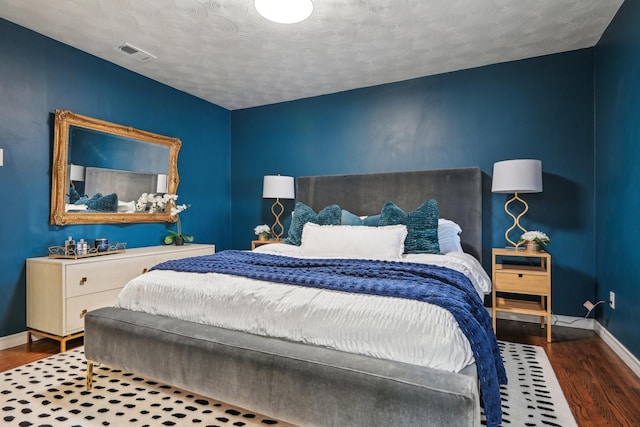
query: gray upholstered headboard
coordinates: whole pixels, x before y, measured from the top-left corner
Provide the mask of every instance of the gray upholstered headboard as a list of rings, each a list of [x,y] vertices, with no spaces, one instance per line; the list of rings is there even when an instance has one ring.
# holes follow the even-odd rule
[[[299,177],[296,180],[296,200],[301,201],[317,211],[331,204],[337,204],[342,208],[358,215],[371,215],[379,213],[385,202],[391,200],[406,212],[411,212],[426,200],[433,198],[438,201],[440,217],[452,220],[459,224],[463,231],[461,237],[463,249],[481,261],[482,249],[482,177],[480,167],[403,172]]]

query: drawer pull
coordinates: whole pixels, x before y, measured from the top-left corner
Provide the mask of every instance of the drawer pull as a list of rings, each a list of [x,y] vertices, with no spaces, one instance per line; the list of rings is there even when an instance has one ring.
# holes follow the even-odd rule
[[[148,269],[147,268],[143,268],[142,273],[143,274],[147,273],[148,271]]]
[[[522,278],[523,276],[522,272],[521,274],[520,272],[518,275],[519,278]]]
[[[83,309],[80,314],[80,317],[83,318],[85,317],[87,313],[87,309]]]
[[[82,277],[80,281],[80,285],[84,285],[87,281],[87,278],[86,277]]]

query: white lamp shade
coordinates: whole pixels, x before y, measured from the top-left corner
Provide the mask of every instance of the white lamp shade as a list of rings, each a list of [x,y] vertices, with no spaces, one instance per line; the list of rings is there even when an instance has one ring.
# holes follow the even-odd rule
[[[542,163],[540,160],[528,159],[520,159],[516,160],[507,160],[494,163],[492,185],[492,192],[497,193],[535,193],[543,191],[542,176]]]
[[[70,170],[69,174],[70,178],[70,181],[83,182],[85,181],[85,168],[86,167],[73,164],[70,164]]]
[[[157,177],[157,185],[156,192],[159,193],[166,193],[168,190],[167,174],[158,174]]]
[[[311,14],[313,10],[313,4],[312,0],[255,0],[254,5],[259,14],[270,21],[283,24],[291,24],[300,22],[308,18]]]
[[[269,176],[264,176],[263,187],[263,198],[295,199],[294,177],[284,176],[279,175],[275,176],[271,175]]]

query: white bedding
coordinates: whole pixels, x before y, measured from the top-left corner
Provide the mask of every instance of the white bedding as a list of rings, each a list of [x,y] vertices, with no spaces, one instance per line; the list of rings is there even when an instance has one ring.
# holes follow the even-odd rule
[[[132,280],[120,293],[116,306],[121,308],[172,317],[184,320],[337,349],[345,351],[457,372],[474,361],[469,343],[451,314],[442,308],[418,301],[292,286],[215,273],[194,273],[154,270]],[[465,254],[450,255],[407,255],[407,261],[445,264],[468,275],[481,295],[490,291],[490,280],[475,259]],[[260,251],[293,256],[300,248],[289,245],[270,244],[259,247]]]

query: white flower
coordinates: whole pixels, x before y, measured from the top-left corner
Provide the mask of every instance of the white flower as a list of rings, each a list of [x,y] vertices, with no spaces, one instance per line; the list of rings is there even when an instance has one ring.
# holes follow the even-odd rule
[[[171,207],[171,211],[170,215],[172,216],[176,216],[180,213],[188,208],[189,206],[185,204],[181,204],[183,205],[176,205]]]
[[[259,234],[265,233],[269,234],[270,232],[270,227],[267,225],[262,224],[264,225],[259,225],[254,228],[254,231],[256,235],[261,235]]]
[[[181,205],[177,205],[176,202],[178,195],[174,194],[169,194],[157,195],[153,193],[143,193],[136,203],[136,211],[141,212],[149,211],[150,213],[161,212],[166,212],[167,206],[171,206],[170,215],[175,216],[186,209],[190,206],[185,204]]]
[[[533,241],[540,244],[547,244],[550,242],[550,238],[543,232],[539,231],[527,231],[520,237],[520,241]]]

